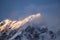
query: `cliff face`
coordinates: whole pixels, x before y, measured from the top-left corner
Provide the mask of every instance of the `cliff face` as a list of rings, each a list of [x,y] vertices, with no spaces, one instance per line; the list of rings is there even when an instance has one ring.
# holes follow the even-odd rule
[[[40,26],[37,25],[37,26],[32,25],[34,26],[29,25],[24,29],[23,28],[19,29],[21,28],[13,30],[9,32],[8,31],[8,30],[3,31],[5,32],[1,32],[0,40],[55,40],[56,38],[56,33],[51,30],[49,30],[46,26],[42,28],[40,28],[44,25]],[[24,27],[25,27],[25,26],[24,25]]]
[[[18,20],[14,21],[8,19],[4,20],[1,22],[0,23],[0,40],[59,40],[60,38],[60,30],[59,30],[56,32],[55,32],[52,30],[48,29],[49,26],[45,25],[47,24],[41,20],[37,21],[35,20],[41,17],[42,16],[38,13],[39,14],[31,15],[22,20],[20,20],[16,21]]]

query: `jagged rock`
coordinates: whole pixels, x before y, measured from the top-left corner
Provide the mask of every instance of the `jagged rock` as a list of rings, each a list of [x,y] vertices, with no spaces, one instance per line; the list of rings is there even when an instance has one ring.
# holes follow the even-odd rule
[[[35,21],[30,22],[32,21],[31,20],[36,18],[40,16],[40,14],[35,14],[37,15],[32,15],[27,17],[21,21],[22,20],[16,21],[12,21],[8,19],[4,20],[5,21],[0,22],[0,40],[59,40],[60,38],[59,39],[60,35],[58,38],[56,37],[56,33],[52,31],[53,30],[50,31],[45,25],[45,23],[38,23],[38,25]],[[59,36],[60,34],[59,35],[60,31],[60,29],[57,33]],[[32,23],[32,22],[36,23],[35,25],[33,24]],[[31,26],[31,24],[32,24],[32,25]],[[41,29],[41,27],[42,27],[42,28]]]

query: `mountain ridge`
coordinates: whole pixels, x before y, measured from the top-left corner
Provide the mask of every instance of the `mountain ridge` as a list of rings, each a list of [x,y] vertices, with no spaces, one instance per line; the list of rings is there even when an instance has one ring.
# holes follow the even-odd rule
[[[57,32],[57,33],[53,31],[48,29],[48,27],[44,21],[42,20],[37,21],[39,20],[35,20],[41,18],[41,14],[39,13],[36,14],[32,15],[26,17],[25,19],[21,20],[15,20],[15,21],[8,19],[6,19],[1,22],[0,23],[0,40],[59,40],[59,38],[60,36],[56,36],[59,35],[60,35],[59,33],[60,31]],[[40,21],[41,21],[41,22],[40,23]]]

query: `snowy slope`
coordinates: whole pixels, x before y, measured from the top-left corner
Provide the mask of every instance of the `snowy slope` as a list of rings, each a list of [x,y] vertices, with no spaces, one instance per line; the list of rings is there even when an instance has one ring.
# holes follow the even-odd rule
[[[60,39],[60,30],[59,30],[56,32],[53,31],[54,29],[53,30],[48,29],[50,27],[46,25],[46,23],[43,21],[43,19],[41,19],[42,18],[40,13],[34,14],[34,15],[31,15],[22,20],[15,20],[15,21],[8,19],[4,20],[2,22],[0,22],[0,40],[59,40]],[[39,18],[40,18],[40,19]]]

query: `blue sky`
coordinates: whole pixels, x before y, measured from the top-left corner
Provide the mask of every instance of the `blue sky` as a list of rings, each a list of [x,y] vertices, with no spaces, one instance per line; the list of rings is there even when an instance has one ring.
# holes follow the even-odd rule
[[[60,23],[59,19],[60,21],[60,0],[0,0],[0,20],[2,20],[7,18],[14,19],[12,20],[20,18],[25,17],[32,14],[41,13],[43,16],[44,17],[48,20],[51,20],[48,22],[55,20],[55,21],[59,21]]]

